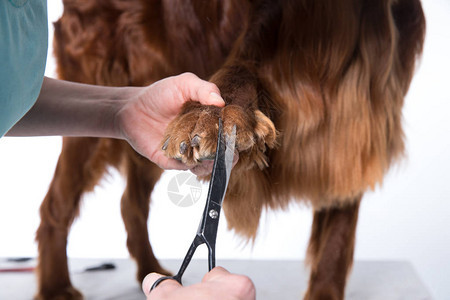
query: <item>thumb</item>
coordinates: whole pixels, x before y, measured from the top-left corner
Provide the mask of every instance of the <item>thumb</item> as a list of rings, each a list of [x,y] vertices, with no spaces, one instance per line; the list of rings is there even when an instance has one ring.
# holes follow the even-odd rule
[[[153,285],[159,278],[164,277],[163,275],[156,273],[152,273],[147,275],[144,279],[142,283],[142,289],[147,298],[148,298],[150,294],[150,290]],[[163,288],[164,292],[169,292],[176,289],[181,287],[181,286],[176,280],[170,279],[166,279],[168,280],[164,280],[154,289],[162,290]]]
[[[179,81],[179,86],[185,98],[186,99],[199,102],[204,105],[213,105],[222,107],[226,104],[223,99],[220,95],[220,91],[216,85],[210,82],[202,80],[194,74],[190,73],[184,73],[176,77]]]
[[[142,289],[144,293],[148,298],[150,291],[150,290],[153,285],[159,278],[163,277],[163,275],[156,273],[150,273],[152,274],[148,274],[144,279],[142,283]]]

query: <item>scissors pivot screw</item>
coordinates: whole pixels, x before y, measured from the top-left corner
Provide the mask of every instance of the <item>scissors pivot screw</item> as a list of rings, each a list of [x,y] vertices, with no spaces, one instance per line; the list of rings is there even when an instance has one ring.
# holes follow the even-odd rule
[[[213,209],[212,208],[209,212],[209,216],[213,219],[219,218],[218,217],[219,213],[215,210]]]

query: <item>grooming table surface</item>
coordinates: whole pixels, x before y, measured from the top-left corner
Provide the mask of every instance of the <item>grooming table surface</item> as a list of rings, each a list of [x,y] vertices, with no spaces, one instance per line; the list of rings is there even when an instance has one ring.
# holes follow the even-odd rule
[[[410,263],[401,261],[356,261],[347,286],[346,299],[384,300],[411,299],[433,299]],[[144,299],[140,286],[135,279],[135,266],[133,261],[124,259],[70,259],[71,278],[74,286],[81,290],[87,300],[105,299],[110,300],[116,299],[125,300]],[[308,277],[308,272],[305,268],[302,261],[222,260],[218,259],[218,263],[234,273],[246,274],[253,279],[257,289],[257,299],[265,300],[280,299],[301,299],[306,288]],[[0,273],[0,300],[27,300],[32,299],[36,287],[34,273],[19,272],[17,273]],[[187,270],[183,278],[184,285],[199,282],[207,269],[207,262],[203,260],[193,260]],[[112,270],[89,272],[82,272],[85,268],[99,265],[106,262],[115,263],[116,268]],[[162,260],[161,262],[164,267],[176,273],[182,260]],[[0,265],[11,267],[10,263],[6,264],[4,259],[0,259]],[[14,266],[27,266],[23,263],[15,263]]]

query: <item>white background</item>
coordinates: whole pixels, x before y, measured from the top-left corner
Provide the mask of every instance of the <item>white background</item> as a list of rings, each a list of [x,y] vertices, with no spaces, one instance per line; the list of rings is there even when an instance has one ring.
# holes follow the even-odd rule
[[[450,110],[449,80],[450,60],[450,2],[446,0],[425,0],[423,4],[427,20],[427,32],[424,55],[410,89],[404,109],[404,126],[407,139],[408,157],[388,174],[382,187],[366,195],[361,208],[355,256],[356,260],[408,260],[412,263],[436,299],[450,299],[450,180],[450,121],[448,117]],[[0,257],[19,256],[35,256],[37,252],[34,235],[39,222],[38,209],[50,183],[61,146],[61,139],[57,137],[40,138],[4,138],[0,140]],[[120,217],[119,202],[125,182],[114,169],[94,192],[84,197],[80,218],[75,222],[69,238],[68,255],[72,257],[105,257],[124,258],[129,256],[125,244],[126,237]],[[303,259],[311,225],[311,212],[309,208],[293,206],[286,212],[270,212],[263,215],[259,234],[253,246],[245,243],[226,229],[226,221],[222,219],[218,240],[218,259],[231,258],[248,259]],[[152,244],[158,258],[182,258],[196,231],[207,190],[204,185],[201,201],[189,208],[180,208],[170,202],[167,195],[167,183],[177,172],[166,172],[154,191],[149,225]],[[53,0],[48,2],[50,22],[54,21],[62,14],[61,2]],[[50,48],[46,75],[54,77],[54,62]],[[52,27],[50,23],[50,46],[52,35]],[[206,257],[204,252],[199,256]]]

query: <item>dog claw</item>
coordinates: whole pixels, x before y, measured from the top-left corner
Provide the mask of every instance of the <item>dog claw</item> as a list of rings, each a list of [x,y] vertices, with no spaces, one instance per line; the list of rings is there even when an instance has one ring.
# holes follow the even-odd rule
[[[185,154],[186,151],[188,146],[187,145],[184,141],[182,143],[181,141],[180,148],[180,154]]]
[[[215,158],[215,154],[213,154],[199,158],[199,160],[200,162],[205,161],[214,160]]]
[[[191,141],[191,145],[192,147],[196,147],[199,146],[200,142],[200,138],[201,139],[198,135],[195,135]]]
[[[163,152],[164,151],[167,150],[170,138],[167,138],[162,147]]]

